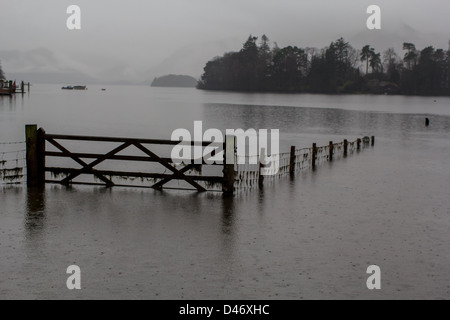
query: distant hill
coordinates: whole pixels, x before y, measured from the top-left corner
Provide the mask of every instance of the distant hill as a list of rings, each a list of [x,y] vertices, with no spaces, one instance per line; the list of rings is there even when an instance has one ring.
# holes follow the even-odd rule
[[[194,78],[190,76],[184,75],[168,75],[157,78],[154,79],[151,85],[153,87],[180,87],[193,88],[197,86],[197,80]]]

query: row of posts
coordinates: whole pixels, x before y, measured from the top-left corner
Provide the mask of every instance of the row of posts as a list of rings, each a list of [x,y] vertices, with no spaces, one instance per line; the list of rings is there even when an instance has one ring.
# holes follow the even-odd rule
[[[30,91],[30,85],[29,81],[26,85],[22,80],[20,87],[21,93],[25,93],[25,86],[27,86],[28,90],[29,93]],[[9,93],[12,94],[16,93],[16,89],[14,88],[13,81],[10,80],[9,83]]]
[[[26,151],[27,173],[27,185],[33,187],[42,187],[45,183],[45,132],[42,128],[38,130],[36,125],[26,125]],[[232,136],[227,136],[225,142],[224,164],[222,189],[225,194],[233,194],[235,190],[234,186],[236,173],[234,164],[236,151],[236,137]],[[295,172],[296,154],[296,146],[291,146],[289,173],[293,176]],[[317,151],[319,151],[315,142],[312,146],[312,169],[316,170]],[[261,172],[265,165],[260,162],[259,179],[259,186],[262,187],[264,183],[264,177]],[[334,143],[330,140],[329,147],[329,161],[333,161],[334,149]],[[348,140],[344,140],[344,157],[348,156]],[[362,139],[357,139],[357,151],[361,150]],[[370,142],[373,147],[375,144],[375,138],[373,135]]]
[[[295,152],[296,149],[295,146],[291,146],[290,168],[290,173],[291,175],[295,173],[295,163],[296,159]],[[316,143],[313,143],[312,148],[312,169],[315,170],[316,168],[316,164],[318,148]],[[334,145],[333,141],[329,141],[329,161],[331,162],[333,161],[334,153]],[[347,139],[345,139],[343,148],[344,146],[343,156],[346,157],[348,156],[348,147],[349,143]],[[360,151],[361,149],[362,140],[358,138],[356,141],[357,147],[357,151]],[[375,136],[370,137],[370,142],[371,146],[375,146]]]
[[[234,186],[236,172],[234,166],[234,156],[236,152],[236,139],[232,136],[227,136],[225,144],[225,155],[224,172],[223,192],[226,194],[233,194],[235,189]],[[290,159],[289,172],[291,176],[295,174],[296,157],[295,153],[296,151],[296,147],[292,145],[290,152]],[[315,142],[312,146],[312,169],[316,171],[318,147]],[[333,141],[329,141],[329,161],[332,162],[334,157],[334,145]],[[262,169],[264,168],[264,164],[260,163],[259,177],[258,182],[260,187],[262,187],[264,183],[264,177],[262,174]],[[345,138],[344,143],[343,157],[348,157],[348,148],[349,142]],[[356,150],[360,152],[362,144],[362,139],[356,139]],[[373,146],[375,145],[375,136],[372,136],[369,143]]]

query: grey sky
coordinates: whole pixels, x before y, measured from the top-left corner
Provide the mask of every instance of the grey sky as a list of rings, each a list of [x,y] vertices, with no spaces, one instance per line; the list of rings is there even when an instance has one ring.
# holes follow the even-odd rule
[[[165,73],[184,73],[199,77],[207,60],[228,51],[238,50],[249,34],[260,35],[264,33],[281,46],[289,45],[323,47],[342,35],[358,49],[365,44],[370,44],[380,51],[392,46],[401,54],[401,41],[414,42],[419,49],[429,45],[445,49],[450,35],[450,2],[446,0],[371,0],[156,0],[69,0],[11,1],[1,0],[0,25],[1,29],[0,58],[6,73],[15,76],[28,76],[32,73],[44,77],[78,72],[80,77],[89,77],[106,81],[143,81]],[[70,32],[66,27],[66,8],[72,4],[80,5],[82,12],[82,30]],[[366,8],[372,4],[380,5],[382,12],[382,31],[369,31],[366,27]]]

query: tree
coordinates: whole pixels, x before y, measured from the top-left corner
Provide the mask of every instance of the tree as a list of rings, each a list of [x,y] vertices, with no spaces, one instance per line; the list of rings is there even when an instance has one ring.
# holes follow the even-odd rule
[[[273,82],[277,91],[292,92],[300,92],[302,81],[304,74],[304,70],[306,70],[307,60],[307,56],[304,50],[296,47],[289,46],[280,50],[275,56],[273,60]]]
[[[408,70],[412,70],[414,66],[415,67],[417,63],[418,53],[414,44],[410,43],[404,43],[403,46],[403,50],[404,50],[408,51],[405,53],[404,60],[407,65]]]
[[[399,84],[400,78],[400,74],[401,64],[400,59],[393,48],[390,48],[384,52],[383,57],[383,62],[385,67],[384,70],[386,70],[386,74],[388,81],[395,82],[393,83]]]
[[[386,50],[383,55],[383,62],[385,66],[385,69],[388,70],[394,66],[398,63],[398,56],[395,51],[394,48],[390,48]]]
[[[374,49],[369,46],[371,45],[367,45],[362,48],[360,56],[361,62],[367,61],[366,62],[366,74],[368,74],[369,63],[370,59],[371,58],[374,51]]]
[[[373,73],[382,71],[380,69],[382,68],[381,59],[381,54],[379,53],[375,53],[375,51],[371,51],[371,54],[369,59],[370,61],[369,63],[371,67]]]
[[[251,34],[248,39],[244,44],[238,56],[240,67],[240,69],[236,71],[238,75],[237,79],[239,87],[246,91],[256,91],[258,88],[258,73],[257,69],[258,63],[258,47],[256,43],[258,37],[253,37]]]
[[[258,64],[257,68],[258,86],[260,89],[264,90],[269,87],[269,82],[271,75],[271,66],[273,57],[272,52],[270,46],[269,38],[264,34],[261,38],[260,44],[258,50]]]

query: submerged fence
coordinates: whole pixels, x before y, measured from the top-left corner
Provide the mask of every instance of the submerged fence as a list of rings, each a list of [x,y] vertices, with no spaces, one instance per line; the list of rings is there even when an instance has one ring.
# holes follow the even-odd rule
[[[184,183],[185,187],[175,187],[175,189],[187,189],[199,191],[220,191],[226,194],[262,187],[265,183],[309,169],[316,170],[321,164],[347,157],[375,144],[375,137],[366,137],[352,141],[345,140],[339,143],[330,142],[327,146],[318,146],[314,144],[309,148],[298,149],[292,145],[290,152],[267,156],[264,148],[257,156],[240,156],[237,151],[237,137],[227,136],[224,143],[202,142],[185,142],[190,147],[204,148],[214,146],[218,148],[207,156],[213,156],[223,151],[223,158],[212,161],[191,158],[177,161],[161,154],[161,147],[174,148],[180,141],[101,137],[57,135],[47,134],[42,128],[38,130],[36,125],[26,125],[26,142],[0,144],[0,146],[16,146],[5,151],[0,150],[0,181],[4,184],[15,184],[24,182],[25,178],[28,186],[40,187],[48,183],[56,183],[66,185],[77,184],[130,187],[139,187],[159,189],[170,188],[170,183]],[[89,143],[95,143],[96,148],[103,143],[105,151],[100,152],[70,151],[75,147],[85,146]],[[48,161],[56,159],[71,161],[71,165],[60,166],[51,166]],[[81,176],[90,176],[91,181],[79,181]],[[123,170],[117,170],[119,162],[126,163]],[[114,164],[112,168],[105,163]],[[68,145],[71,141],[74,145]]]
[[[20,184],[25,181],[26,174],[25,172],[26,168],[25,153],[26,155],[25,142],[0,142],[0,185],[9,185]]]
[[[276,180],[289,175],[291,176],[298,172],[308,169],[314,170],[320,165],[326,162],[331,162],[353,154],[375,144],[375,137],[366,137],[350,142],[348,140],[338,143],[329,142],[329,145],[317,147],[317,144],[313,144],[311,148],[306,148],[298,149],[293,145],[289,153],[283,153],[269,156],[274,162],[269,167],[262,164],[248,164],[253,157],[246,157],[246,163],[239,166],[239,156],[236,156],[237,159],[235,169],[236,173],[235,186],[237,190],[245,190],[257,187],[262,187],[265,182]],[[264,158],[265,154],[254,157]],[[260,161],[264,163],[267,161]]]

